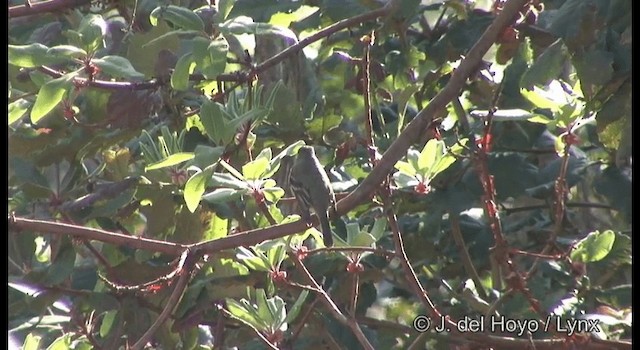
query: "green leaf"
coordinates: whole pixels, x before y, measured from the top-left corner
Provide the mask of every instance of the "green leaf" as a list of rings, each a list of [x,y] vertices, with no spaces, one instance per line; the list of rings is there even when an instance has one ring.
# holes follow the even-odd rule
[[[252,18],[245,16],[237,16],[226,21],[219,26],[221,32],[227,34],[233,34],[237,35],[242,34],[255,34],[253,35],[270,34],[277,35],[297,42],[297,37],[290,29],[266,23],[255,23]]]
[[[220,0],[218,3],[219,18],[222,20],[225,20],[233,9],[235,4],[236,4],[236,0]]]
[[[271,266],[277,267],[278,265],[279,267],[283,260],[284,261],[286,255],[286,251],[285,246],[284,244],[280,242],[267,251],[267,256]]]
[[[194,153],[188,152],[183,152],[181,153],[177,153],[173,154],[166,158],[160,161],[145,167],[145,171],[155,170],[176,165],[192,159],[195,157]]]
[[[192,163],[196,165],[201,168],[205,168],[206,167],[217,163],[224,151],[224,147],[214,147],[203,145],[197,145],[194,151],[195,156]]]
[[[563,95],[558,96],[557,92],[560,90],[555,88],[553,92],[544,90],[535,86],[530,90],[524,89],[520,89],[520,92],[528,101],[532,103],[537,107],[543,109],[549,109],[553,111],[559,111],[563,105],[565,105],[567,101],[565,97],[566,93],[565,94],[563,90]],[[564,97],[564,101],[562,101],[560,97]]]
[[[417,171],[412,165],[407,162],[402,161],[398,161],[395,165],[394,167],[404,174],[412,177],[416,175]]]
[[[263,188],[263,192],[265,199],[266,200],[271,203],[275,203],[279,200],[285,195],[285,192],[282,188],[278,187],[272,187],[268,188]]]
[[[375,237],[371,234],[367,232],[358,232],[358,234],[354,236],[352,240],[348,241],[350,246],[365,247],[371,247],[376,241]]]
[[[277,155],[271,159],[268,169],[263,175],[265,178],[273,176],[278,170],[280,166],[282,159],[286,156],[292,156],[296,154],[299,147],[304,146],[304,141],[299,140],[289,146],[283,150]]]
[[[48,347],[47,346],[47,350],[65,350],[70,349],[72,333],[68,333],[64,335],[63,335],[58,338]]]
[[[456,159],[453,155],[449,154],[445,154],[444,156],[439,159],[435,165],[430,171],[428,177],[430,179],[432,179],[437,175],[445,170],[450,166],[456,161]]]
[[[226,300],[227,311],[228,310],[232,317],[245,324],[251,327],[256,329],[260,329],[263,323],[256,316],[254,312],[250,312],[252,311],[244,305],[232,299],[228,298]]]
[[[228,188],[219,188],[203,196],[202,195],[202,199],[209,203],[213,204],[220,203],[224,203],[233,200],[242,196],[242,194],[246,192]]]
[[[101,15],[97,14],[90,14],[85,16],[84,16],[78,28],[79,40],[80,42],[75,46],[80,46],[87,52],[92,53],[101,48],[104,47],[104,42],[103,38],[107,33],[107,23]]]
[[[202,73],[207,77],[214,77],[225,72],[227,61],[227,54],[229,50],[229,44],[224,37],[220,36],[210,42],[207,48],[210,60],[207,65],[202,66],[198,67],[202,70]]]
[[[276,25],[287,28],[290,28],[292,23],[302,21],[311,16],[319,13],[319,8],[314,6],[303,5],[294,11],[279,12],[272,15],[268,22],[271,24]],[[262,20],[258,20],[254,17],[251,18],[260,22],[266,22]],[[244,13],[246,15],[250,14]]]
[[[252,121],[252,127],[253,127],[268,115],[270,111],[268,109],[259,107],[255,107],[242,115],[234,119],[227,123],[231,128],[230,130],[235,134],[235,131],[243,124],[248,121]]]
[[[59,102],[63,99],[68,89],[72,87],[72,80],[77,73],[73,72],[56,79],[51,80],[42,86],[40,89],[31,112],[31,122],[35,124],[57,106]]]
[[[63,244],[55,259],[53,262],[48,268],[47,274],[43,283],[46,283],[50,285],[56,285],[64,281],[68,277],[70,276],[73,271],[76,255],[75,249],[69,241]]]
[[[615,233],[611,230],[607,230],[603,232],[595,231],[591,233],[577,244],[576,245],[570,256],[572,260],[579,261],[587,263],[601,260],[608,255],[612,248],[616,238]]]
[[[8,45],[8,60],[9,64],[21,67],[29,68],[38,67],[45,64],[45,58],[47,55],[48,47],[39,43],[35,43],[28,45]]]
[[[204,240],[212,240],[221,238],[226,237],[229,231],[230,220],[219,216],[215,214],[213,214],[208,228],[203,237]]]
[[[99,331],[100,337],[104,338],[108,335],[114,324],[114,321],[116,321],[116,316],[118,315],[118,311],[116,310],[110,310],[105,313],[105,314],[102,320],[101,325]]]
[[[376,241],[380,239],[384,235],[386,226],[388,221],[384,218],[380,218],[375,220],[374,224],[370,232],[372,236],[376,239]]]
[[[213,173],[213,166],[211,166],[206,168],[202,171],[195,174],[190,178],[185,185],[184,192],[184,199],[188,209],[193,213],[194,213],[198,206],[206,189],[206,186],[211,177]]]
[[[568,51],[562,40],[563,39],[558,39],[543,52],[524,73],[521,79],[520,86],[528,90],[532,90],[534,86],[545,86],[552,80],[557,78],[560,74],[564,66],[565,61],[569,56]]]
[[[187,89],[189,84],[189,75],[194,71],[195,67],[195,63],[191,53],[185,53],[177,62],[174,70],[171,76],[171,84],[172,88],[178,91],[183,91]]]
[[[89,208],[91,213],[87,216],[88,219],[92,218],[113,216],[117,214],[119,210],[126,206],[134,200],[134,196],[136,192],[135,188],[131,188],[118,193],[114,198],[103,201],[99,201]]]
[[[256,180],[261,178],[261,176],[266,170],[269,163],[268,159],[260,158],[243,165],[242,170],[243,176],[248,180]]]
[[[262,271],[266,272],[270,271],[272,266],[267,258],[264,254],[260,253],[258,255],[254,254],[251,250],[243,247],[238,247],[238,252],[236,256],[238,260],[246,265],[249,269],[257,271]]]
[[[155,45],[161,42],[171,38],[175,36],[188,36],[199,35],[200,33],[199,31],[189,30],[178,29],[176,30],[169,31],[159,36],[155,37],[151,40],[142,45],[142,48],[146,48],[150,46]],[[160,26],[155,27],[159,28]]]
[[[24,116],[27,111],[32,104],[32,103],[22,98],[12,102],[8,106],[8,125],[10,125],[17,121]]]
[[[87,52],[80,48],[70,45],[58,45],[60,46],[55,46],[48,49],[46,54],[51,57],[59,58],[64,59],[78,59],[83,58],[87,56]]]
[[[581,83],[584,89],[591,85],[602,85],[608,82],[612,77],[614,72],[613,63],[613,53],[602,50],[591,50],[581,55],[577,55],[572,59]]]
[[[39,345],[42,337],[32,334],[34,333],[30,333],[26,336],[22,349],[25,350],[37,350],[39,349]]]
[[[411,176],[406,174],[402,172],[397,172],[393,174],[393,178],[398,187],[403,188],[413,187],[417,185],[418,185],[419,181],[415,176]]]
[[[180,28],[185,29],[199,31],[204,31],[204,24],[201,18],[190,9],[173,5],[165,6],[160,6],[153,10],[150,15],[150,23],[155,26],[157,24],[157,20],[161,18],[171,23]]]
[[[227,53],[229,49],[229,44],[223,36],[212,41],[206,38],[200,37],[196,37],[191,40],[192,44],[192,54],[198,68],[205,77],[209,79],[215,79],[219,74],[223,73],[226,67]],[[229,101],[228,108],[235,105]],[[231,94],[230,98],[235,94]]]
[[[271,309],[271,303],[268,302],[264,289],[256,289],[256,297],[257,311],[260,318],[265,324],[270,325],[274,324],[274,314]]]
[[[296,301],[292,307],[290,308],[284,321],[286,323],[290,323],[295,320],[300,311],[302,306],[306,299],[309,293],[309,291],[307,290],[303,290],[298,297]]]
[[[113,77],[128,78],[133,79],[144,79],[144,74],[136,71],[129,60],[123,57],[119,56],[105,56],[98,59],[92,59],[92,63],[99,67],[102,72],[107,74]]]
[[[212,186],[220,187],[224,187],[236,189],[240,189],[244,190],[249,188],[247,182],[241,180],[230,174],[224,173],[214,173],[212,177]]]
[[[223,106],[219,103],[207,100],[202,103],[199,114],[201,122],[209,139],[219,146],[225,145],[230,142],[233,135],[229,130],[230,129],[226,124],[223,112]]]
[[[445,149],[444,141],[434,139],[430,139],[427,143],[421,152],[418,161],[418,171],[424,174],[425,171],[429,172],[435,166],[437,161],[441,158],[444,153],[444,147]]]
[[[262,178],[264,174],[268,168],[271,157],[271,148],[264,148],[261,152],[254,160],[242,166],[242,172],[245,179],[250,180],[256,180]]]
[[[231,9],[229,14],[227,14],[224,18],[242,15],[250,16],[257,21],[266,22],[276,13],[288,13],[301,5],[302,4],[289,0],[285,1],[277,0],[237,0]],[[220,5],[222,11],[222,1]]]
[[[156,63],[159,63],[159,58],[162,51],[166,50],[174,53],[179,52],[180,38],[175,34],[183,33],[183,30],[172,31],[167,22],[161,22],[160,24],[152,28],[148,31],[135,31],[127,34],[128,42],[126,56],[130,61],[136,70],[142,73],[148,78],[157,74]]]

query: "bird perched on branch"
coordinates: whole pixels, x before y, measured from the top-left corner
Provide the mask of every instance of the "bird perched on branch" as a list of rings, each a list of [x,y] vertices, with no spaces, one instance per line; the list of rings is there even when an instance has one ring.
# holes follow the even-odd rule
[[[332,233],[329,222],[329,209],[334,210],[335,200],[335,196],[329,179],[318,159],[312,146],[303,146],[299,150],[291,170],[289,178],[289,182],[291,189],[299,204],[302,216],[306,222],[310,222],[311,218],[309,211],[312,207],[320,222],[321,229],[325,246],[329,247],[333,245],[333,240]]]

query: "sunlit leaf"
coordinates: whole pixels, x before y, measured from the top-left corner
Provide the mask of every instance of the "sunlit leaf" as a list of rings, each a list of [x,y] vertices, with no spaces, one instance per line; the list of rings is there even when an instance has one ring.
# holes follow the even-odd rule
[[[58,45],[48,49],[46,54],[51,57],[71,59],[78,59],[86,57],[87,53],[86,51],[80,48],[70,45]]]
[[[599,261],[606,257],[610,252],[616,238],[615,233],[611,230],[607,230],[603,232],[595,231],[576,244],[570,255],[573,260],[584,262],[586,263]]]
[[[51,80],[42,86],[39,91],[31,112],[31,121],[35,124],[57,106],[62,100],[66,93],[72,86],[72,80],[76,73],[69,73],[59,78]]]
[[[17,121],[24,116],[27,111],[32,104],[28,101],[24,99],[19,99],[8,104],[8,125],[10,125]]]
[[[40,65],[39,58],[46,55],[48,47],[39,43],[35,43],[28,45],[8,45],[8,60],[9,64],[15,65],[21,67],[36,67]]]
[[[184,192],[184,199],[188,209],[193,213],[197,208],[204,193],[205,192],[207,183],[209,182],[213,173],[213,167],[207,167],[202,171],[195,174],[190,178],[185,185]]]
[[[159,162],[151,164],[145,167],[145,171],[155,170],[176,165],[192,159],[195,157],[194,153],[186,152],[182,153],[177,153],[173,154]]]
[[[109,75],[113,77],[123,78],[140,79],[144,78],[144,74],[136,71],[131,64],[129,60],[123,57],[117,56],[105,56],[98,59],[93,59],[91,62],[97,66],[104,73]]]
[[[200,31],[204,31],[204,24],[201,18],[191,10],[187,8],[173,5],[169,5],[167,6],[160,6],[153,10],[150,15],[150,20],[153,25],[157,25],[157,20],[161,18],[171,23],[180,28],[191,30]]]
[[[108,25],[102,15],[96,14],[89,14],[83,17],[77,32],[79,35],[79,42],[75,42],[76,46],[80,46],[87,52],[93,52],[103,47],[104,47],[104,37],[107,33],[108,29],[107,30]]]
[[[221,188],[213,190],[213,191],[202,196],[202,200],[212,204],[219,203],[224,203],[238,198],[242,196],[246,191],[241,191],[229,188]]]

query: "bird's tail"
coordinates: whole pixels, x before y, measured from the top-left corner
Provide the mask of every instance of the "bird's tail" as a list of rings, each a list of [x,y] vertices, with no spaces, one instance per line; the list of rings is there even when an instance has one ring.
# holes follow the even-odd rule
[[[324,245],[327,247],[331,247],[333,244],[333,238],[331,229],[328,218],[323,220],[319,220],[321,221],[321,229],[322,229]]]

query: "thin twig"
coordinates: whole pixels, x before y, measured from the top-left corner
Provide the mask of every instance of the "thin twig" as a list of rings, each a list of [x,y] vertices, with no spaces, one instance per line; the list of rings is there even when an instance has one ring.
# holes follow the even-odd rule
[[[396,257],[396,252],[378,248],[362,247],[352,247],[348,246],[346,247],[325,247],[312,250],[308,251],[308,255],[312,255],[314,254],[326,252],[357,252],[355,253],[370,252],[379,255],[389,257]]]
[[[318,295],[320,299],[335,318],[341,323],[349,327],[357,338],[361,346],[366,349],[374,349],[369,341],[364,334],[354,318],[348,318],[341,312],[337,306],[325,291],[320,286],[297,255],[293,253],[288,254],[298,269],[305,277],[312,287],[318,290]]]
[[[428,294],[419,281],[409,261],[405,251],[401,233],[397,221],[395,214],[390,210],[388,210],[387,217],[393,236],[396,251],[399,255],[399,259],[404,272],[405,277],[409,285],[412,289],[414,293],[421,301],[426,308],[432,318],[442,319],[442,315],[438,310],[436,306],[431,299]],[[388,202],[387,206],[391,206]]]
[[[580,202],[576,202],[572,203],[566,203],[565,205],[566,207],[585,208],[597,208],[616,211],[619,209],[614,208],[609,205],[600,203]],[[510,208],[503,208],[502,210],[508,215],[517,212],[526,211],[549,208],[549,206],[545,204],[535,205]]]
[[[132,90],[130,91],[144,90],[157,88],[161,86],[161,81],[154,79],[148,81],[136,82],[128,82],[108,81],[96,80],[80,77],[74,77],[73,80],[74,85],[79,86],[87,86],[109,90]],[[42,66],[37,68],[42,72],[54,78],[62,77],[65,73],[56,70],[46,66]]]
[[[312,313],[315,308],[316,305],[319,300],[320,299],[316,298],[311,301],[311,303],[306,309],[304,313],[298,322],[297,321],[298,324],[293,331],[291,337],[287,340],[292,343],[297,339],[298,335],[299,336],[305,325],[307,320]]]
[[[253,326],[249,324],[245,323],[243,323],[247,326],[249,326],[268,348],[275,350],[278,350],[279,348],[268,340],[263,333]],[[232,314],[227,310],[223,308],[224,309],[221,309],[222,312],[229,317],[234,318],[233,314]]]
[[[355,273],[352,273],[353,279],[352,277],[351,299],[351,316],[355,318],[357,304],[359,293],[359,275],[357,272],[353,272]]]
[[[459,214],[455,212],[450,212],[449,216],[449,220],[451,224],[452,233],[455,241],[458,248],[459,254],[462,259],[463,266],[464,266],[474,283],[477,291],[481,299],[488,300],[487,294],[482,284],[479,276],[472,262],[461,232],[459,218]]]
[[[375,166],[376,162],[375,142],[373,137],[372,116],[371,98],[370,89],[371,85],[370,76],[370,52],[371,46],[373,46],[375,42],[375,33],[373,30],[368,37],[360,41],[365,44],[363,59],[361,63],[363,72],[362,79],[362,88],[364,101],[365,117],[365,122],[367,137],[365,140],[367,145],[367,149],[371,166]]]
[[[187,251],[183,253],[188,255],[185,263],[183,267],[173,291],[166,303],[165,307],[156,320],[150,327],[131,348],[133,350],[138,350],[142,349],[155,333],[158,329],[171,315],[178,305],[185,291],[191,276],[192,269],[197,260],[196,258],[198,255],[192,252]]]

